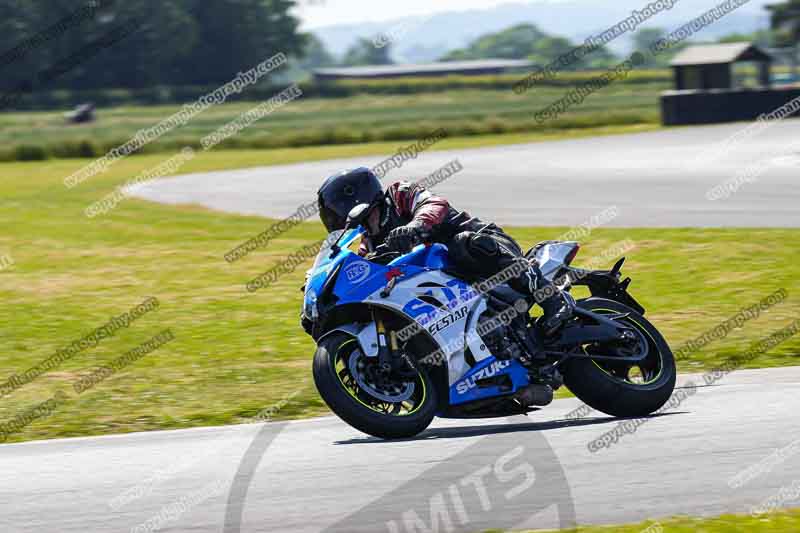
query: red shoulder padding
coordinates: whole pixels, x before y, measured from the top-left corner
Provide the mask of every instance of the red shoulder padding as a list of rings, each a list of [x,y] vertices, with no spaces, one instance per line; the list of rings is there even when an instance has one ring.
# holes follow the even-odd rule
[[[441,197],[435,195],[420,185],[409,182],[396,182],[390,186],[388,192],[401,217],[410,218],[412,222],[418,222],[425,230],[430,230],[432,226],[442,223],[446,217],[450,206],[448,201]]]

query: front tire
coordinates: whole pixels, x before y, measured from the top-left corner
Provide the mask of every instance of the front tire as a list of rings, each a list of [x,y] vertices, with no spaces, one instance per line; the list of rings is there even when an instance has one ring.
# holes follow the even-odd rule
[[[656,328],[641,315],[619,302],[598,298],[589,298],[578,303],[581,308],[600,314],[629,313],[628,317],[619,321],[634,328],[641,336],[642,342],[648,343],[649,355],[645,360],[635,365],[621,364],[605,361],[595,361],[588,359],[573,359],[567,362],[564,374],[565,385],[581,400],[594,409],[616,417],[641,417],[654,413],[668,401],[673,392],[676,381],[676,367],[674,357],[666,341]],[[595,353],[607,351],[607,346]]]
[[[334,413],[351,426],[367,434],[384,439],[411,438],[426,429],[433,419],[437,408],[436,393],[433,383],[424,369],[411,381],[393,384],[373,385],[365,374],[373,370],[369,365],[377,365],[377,360],[365,358],[355,338],[345,333],[335,331],[320,341],[313,360],[313,373],[316,386],[322,398]]]

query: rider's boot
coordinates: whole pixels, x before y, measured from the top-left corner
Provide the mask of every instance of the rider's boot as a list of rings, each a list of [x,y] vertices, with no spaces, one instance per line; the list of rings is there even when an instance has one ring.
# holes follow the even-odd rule
[[[551,338],[556,334],[573,315],[573,305],[569,298],[560,290],[554,286],[556,292],[551,296],[540,303],[544,313],[537,321],[536,325],[540,330],[545,338]]]
[[[530,268],[526,274],[528,288],[535,302],[539,304],[544,314],[536,322],[537,327],[545,339],[553,337],[573,315],[574,305],[572,299],[567,296],[551,281],[544,277],[535,261],[533,261]]]

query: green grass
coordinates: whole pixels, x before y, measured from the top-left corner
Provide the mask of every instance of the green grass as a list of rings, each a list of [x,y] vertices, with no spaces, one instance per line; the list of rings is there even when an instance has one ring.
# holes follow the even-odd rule
[[[301,98],[286,105],[220,145],[219,149],[271,148],[406,140],[410,141],[443,127],[453,136],[470,136],[487,134],[556,132],[567,129],[591,129],[611,125],[655,125],[659,124],[658,95],[667,86],[662,83],[612,85],[591,96],[558,119],[539,125],[533,115],[565,95],[567,88],[549,87],[533,89],[520,96],[509,90],[459,90],[437,93],[406,95],[361,95],[337,99]],[[61,112],[1,113],[0,121],[0,160],[31,160],[49,157],[88,157],[99,156],[129,140],[140,129],[152,127],[181,109],[180,105],[130,106],[97,110],[97,122],[80,125],[66,125]],[[144,148],[143,153],[172,151],[187,145],[198,147],[200,139],[256,106],[257,101],[214,106]]]
[[[660,521],[650,521],[629,525],[599,526],[590,526],[567,530],[560,530],[560,533],[704,533],[748,533],[752,532],[769,533],[792,533],[800,531],[800,510],[785,510],[757,517],[737,515],[726,515],[714,518],[695,518],[683,517]]]
[[[243,285],[289,253],[324,236],[319,222],[303,224],[237,263],[225,263],[223,253],[269,226],[265,219],[212,212],[195,206],[172,207],[128,199],[108,216],[90,220],[83,215],[84,208],[130,177],[165,160],[165,155],[130,157],[71,191],[61,181],[88,161],[71,160],[0,164],[0,255],[9,254],[16,264],[0,272],[0,381],[37,363],[150,295],[159,298],[162,306],[118,334],[9,395],[0,401],[0,423],[64,390],[71,398],[46,420],[36,420],[10,441],[246,422],[262,409],[293,396],[276,415],[281,418],[315,415],[327,412],[309,380],[313,343],[299,328],[300,287],[306,264],[271,287],[250,295]],[[637,243],[625,271],[634,277],[632,291],[650,311],[649,315],[675,347],[778,288],[785,287],[791,295],[786,302],[695,355],[682,366],[683,371],[709,367],[798,316],[799,269],[796,258],[800,235],[797,230],[675,229],[597,229],[586,239],[577,263],[585,262],[611,245],[628,238]],[[389,144],[268,151],[242,151],[201,154],[181,170],[191,172],[391,152],[397,145]],[[77,397],[70,387],[76,379],[140,344],[168,326],[176,339]],[[797,365],[800,342],[795,338],[752,362],[751,366]],[[508,228],[524,244],[559,236],[566,228]],[[445,141],[441,147],[475,144],[479,139]]]

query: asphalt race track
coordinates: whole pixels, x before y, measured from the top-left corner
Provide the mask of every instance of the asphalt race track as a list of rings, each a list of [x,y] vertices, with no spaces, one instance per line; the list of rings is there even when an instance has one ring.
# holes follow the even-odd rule
[[[480,420],[439,420],[416,439],[386,443],[366,436],[333,417],[286,423],[271,423],[22,443],[0,446],[0,469],[6,481],[0,490],[0,532],[171,531],[191,532],[314,531],[369,532],[480,531],[492,528],[554,528],[588,524],[624,523],[683,514],[708,516],[747,512],[800,481],[800,367],[737,371],[708,386],[702,376],[681,377],[699,384],[696,393],[665,413],[628,426],[608,447],[591,452],[589,443],[620,427],[621,421],[593,411],[577,420],[566,415],[581,405],[577,399],[561,400],[527,418]],[[793,186],[800,166],[800,145],[783,151],[800,137],[800,120],[777,124],[705,165],[686,167],[694,158],[746,126],[730,125],[480,149],[428,152],[389,174],[385,181],[424,176],[455,158],[465,169],[437,187],[457,207],[506,225],[576,225],[616,204],[620,215],[610,226],[800,227],[800,188]],[[284,217],[311,201],[323,177],[343,167],[378,164],[385,156],[173,177],[137,187],[136,196],[173,204],[193,203],[228,212]],[[766,173],[725,200],[707,201],[706,192],[754,162],[770,163]],[[776,449],[788,447],[780,461],[767,460]],[[798,502],[778,500],[777,506],[793,506]]]
[[[429,151],[391,171],[383,180],[420,179],[453,159],[458,159],[465,169],[436,187],[456,207],[501,224],[567,226],[577,225],[610,206],[618,205],[619,215],[609,226],[636,227],[800,227],[800,187],[796,187],[800,164],[800,120],[785,120],[756,135],[740,137],[716,158],[694,166],[692,162],[730,137],[742,133],[748,124],[683,128],[640,134],[453,151]],[[385,156],[335,160],[182,176],[150,182],[135,189],[134,195],[166,203],[192,203],[226,211],[282,218],[293,214],[299,206],[314,201],[316,191],[325,177],[344,168],[376,165],[391,154]],[[764,163],[766,171],[751,183],[745,183],[729,198],[712,201],[705,199],[707,190],[732,178],[747,165]]]
[[[426,527],[432,525],[431,513],[440,520],[438,531],[448,531],[441,520],[450,519],[454,531],[480,531],[492,527],[556,527],[560,525],[628,522],[679,514],[714,515],[730,512],[745,513],[800,478],[800,446],[790,447],[783,460],[754,471],[737,489],[728,484],[733,477],[800,438],[800,367],[734,372],[711,386],[701,386],[679,406],[647,421],[606,449],[591,453],[586,445],[621,423],[594,411],[580,420],[565,420],[565,414],[580,405],[575,399],[557,401],[545,410],[512,420],[440,420],[414,441],[384,442],[369,438],[332,417],[288,423],[259,424],[11,444],[0,447],[0,472],[6,473],[0,500],[0,532],[148,531],[147,521],[165,531],[217,532],[286,531],[409,531],[403,517],[418,517]],[[701,376],[683,377],[699,384],[706,384]]]

